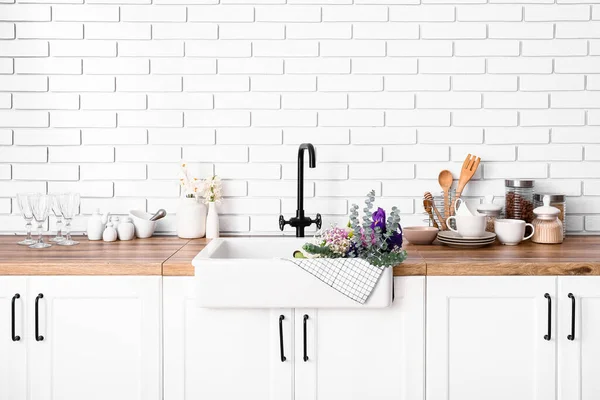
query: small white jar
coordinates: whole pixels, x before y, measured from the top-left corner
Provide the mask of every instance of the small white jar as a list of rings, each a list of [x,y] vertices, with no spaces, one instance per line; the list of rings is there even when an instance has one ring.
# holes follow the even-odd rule
[[[135,235],[135,228],[130,217],[123,217],[123,220],[119,224],[117,228],[118,238],[119,240],[124,241],[132,240]]]
[[[117,232],[113,226],[112,222],[108,222],[108,223],[103,233],[103,241],[108,242],[113,242],[117,240]]]

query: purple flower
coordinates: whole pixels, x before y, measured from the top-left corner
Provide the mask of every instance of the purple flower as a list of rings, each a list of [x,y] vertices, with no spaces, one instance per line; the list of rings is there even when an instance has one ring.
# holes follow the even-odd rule
[[[398,229],[387,241],[389,248],[393,249],[397,247],[401,248],[403,243],[403,238],[402,229],[399,225]]]
[[[386,233],[386,216],[385,212],[382,208],[378,207],[377,211],[372,215],[373,221],[371,225],[371,229],[375,230],[376,226],[380,228],[382,233]]]

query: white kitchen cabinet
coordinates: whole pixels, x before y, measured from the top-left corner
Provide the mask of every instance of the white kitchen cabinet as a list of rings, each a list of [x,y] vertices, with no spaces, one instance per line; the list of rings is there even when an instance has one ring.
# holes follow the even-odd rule
[[[354,309],[295,309],[296,326],[295,341],[296,345],[295,400],[301,400],[413,400],[424,399],[425,348],[424,337],[424,307],[425,277],[396,277],[394,281],[395,299],[390,308],[366,310]],[[306,315],[306,362],[304,358],[304,329]]]
[[[0,277],[0,335],[0,400],[48,400],[52,399],[69,400],[160,400],[162,391],[161,356],[161,277],[45,277],[31,276],[15,278]],[[16,303],[16,332],[21,338],[13,343],[11,332],[11,311],[12,299],[15,293],[21,294]]]
[[[25,400],[27,388],[27,341],[28,333],[25,329],[26,299],[26,277],[0,277],[0,400]],[[14,324],[13,321],[13,309],[14,311]]]
[[[195,285],[193,277],[164,277],[163,281],[164,301],[164,400],[289,400],[293,399],[293,311],[289,309],[216,309],[198,308],[195,299]],[[282,316],[281,326],[284,362],[281,357],[279,325]]]
[[[488,277],[427,277],[427,326],[426,391],[428,400],[547,400],[556,398],[556,295],[556,277],[509,277],[492,276]],[[548,325],[548,300],[546,292],[552,301],[550,310],[551,322],[550,331]],[[544,338],[550,333],[550,341]]]
[[[35,311],[35,300],[41,293],[44,297],[39,299],[39,334],[44,340],[35,340],[35,315],[27,320],[29,324],[31,385],[30,392],[32,400],[49,400],[53,399],[70,400],[160,400],[161,393],[161,277],[30,277],[28,284],[28,298],[31,302],[30,310]]]
[[[558,277],[558,293],[559,305],[557,322],[559,349],[559,380],[558,384],[559,400],[597,400],[600,396],[600,277],[582,276],[578,277]],[[572,324],[573,320],[575,324],[575,329],[572,333]],[[573,301],[575,305],[575,312],[573,315]]]
[[[424,398],[424,277],[395,278],[396,300],[391,308],[362,310],[338,309],[246,309],[242,310],[198,308],[195,299],[195,285],[192,277],[165,277],[163,281],[164,305],[164,352],[165,400],[231,400],[236,399],[267,400],[337,400],[342,398],[349,400],[416,400]],[[283,314],[283,342],[286,361],[281,361],[278,321]],[[304,361],[304,315],[308,316],[306,323],[306,345],[308,361]]]

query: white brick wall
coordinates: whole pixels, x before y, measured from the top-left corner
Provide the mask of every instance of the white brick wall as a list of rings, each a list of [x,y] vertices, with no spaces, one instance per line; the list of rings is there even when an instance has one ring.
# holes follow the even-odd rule
[[[306,172],[306,210],[323,213],[325,221],[342,221],[350,205],[373,188],[384,205],[399,204],[408,224],[421,221],[421,195],[425,190],[439,192],[436,176],[445,167],[458,176],[463,156],[472,152],[484,157],[481,167],[464,194],[475,200],[487,194],[503,195],[503,178],[535,178],[539,190],[567,193],[570,231],[600,233],[600,6],[581,0],[411,0],[388,1],[354,0],[89,0],[85,1],[3,0],[0,5],[0,233],[20,229],[17,204],[9,199],[21,191],[56,192],[74,190],[82,194],[81,212],[88,214],[96,207],[124,214],[131,208],[176,210],[179,189],[176,183],[178,161],[185,158],[200,178],[215,173],[224,177],[226,198],[221,207],[223,230],[234,232],[277,232],[277,215],[294,213],[297,144],[310,141],[317,146],[319,166]],[[168,230],[175,226],[172,219],[163,225]]]

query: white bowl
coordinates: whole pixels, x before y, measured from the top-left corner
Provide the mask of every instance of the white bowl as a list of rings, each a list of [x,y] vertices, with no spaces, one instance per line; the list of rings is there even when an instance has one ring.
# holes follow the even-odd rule
[[[152,214],[139,210],[130,210],[130,216],[135,228],[135,234],[137,238],[148,238],[152,236],[155,230],[156,225],[156,221],[152,221],[148,220],[152,217]]]

